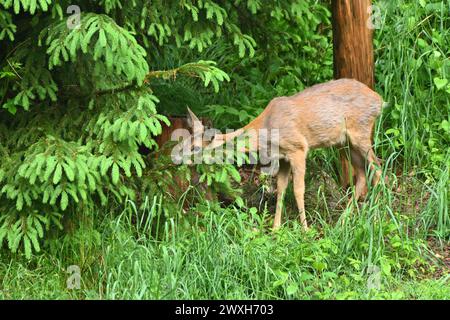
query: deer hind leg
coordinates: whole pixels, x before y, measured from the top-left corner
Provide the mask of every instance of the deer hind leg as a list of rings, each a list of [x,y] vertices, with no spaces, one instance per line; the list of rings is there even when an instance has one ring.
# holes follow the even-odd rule
[[[362,141],[358,143],[353,143],[352,148],[352,160],[360,167],[359,161],[360,162],[362,158],[363,164],[363,168],[365,171],[365,159],[368,163],[368,168],[375,171],[374,176],[372,181],[372,185],[376,185],[380,181],[381,175],[380,163],[373,150],[371,145],[370,140],[366,141]],[[356,196],[361,195],[365,193],[367,188],[365,175],[359,174],[357,172],[356,192],[357,190]],[[364,176],[364,183],[359,183],[358,180],[360,176]]]
[[[367,193],[367,185],[365,173],[365,159],[363,154],[359,150],[351,148],[351,156],[352,164],[356,178],[355,191],[354,198],[357,202],[361,196],[365,196]]]
[[[305,183],[306,161],[306,156],[307,152],[305,150],[301,150],[296,152],[290,159],[291,164],[293,173],[294,191],[295,196],[297,204],[300,214],[300,221],[304,229],[307,230],[308,228],[305,212],[304,201]]]
[[[289,178],[291,170],[290,164],[284,160],[280,160],[280,164],[279,170],[277,176],[277,196],[276,211],[274,220],[273,229],[275,230],[279,228],[281,224],[281,219],[284,195],[289,182]]]

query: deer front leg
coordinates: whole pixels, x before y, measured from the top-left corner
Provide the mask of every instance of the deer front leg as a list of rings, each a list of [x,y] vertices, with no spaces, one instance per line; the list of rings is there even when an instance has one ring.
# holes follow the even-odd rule
[[[291,158],[291,163],[293,174],[294,192],[297,204],[300,214],[300,221],[304,229],[308,231],[308,227],[306,219],[304,203],[305,181],[304,182],[305,177],[306,167],[306,157],[307,151],[302,150],[295,153]]]
[[[284,195],[289,182],[290,170],[291,172],[290,164],[284,160],[280,160],[279,165],[279,170],[277,176],[277,196],[276,211],[274,220],[273,229],[275,230],[279,228],[281,224],[281,218],[283,202]]]

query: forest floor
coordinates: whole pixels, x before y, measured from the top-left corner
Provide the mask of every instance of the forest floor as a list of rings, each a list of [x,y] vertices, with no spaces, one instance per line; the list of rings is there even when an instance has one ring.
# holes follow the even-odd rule
[[[328,175],[311,173],[306,193],[308,217],[312,229],[305,234],[298,223],[292,189],[287,192],[285,224],[278,232],[271,231],[275,196],[270,181],[256,181],[261,176],[241,171],[247,206],[242,208],[230,203],[208,203],[198,205],[182,217],[161,216],[159,223],[147,218],[158,216],[155,203],[147,208],[139,210],[130,205],[104,216],[101,221],[62,239],[48,240],[43,251],[27,261],[21,254],[5,254],[0,259],[0,299],[450,299],[450,244],[433,235],[423,236],[416,235],[417,223],[414,217],[424,211],[429,196],[426,191],[406,194],[402,190],[418,190],[412,177],[399,177],[389,199],[373,202],[369,199],[359,204],[355,214],[350,214],[344,225],[337,223],[345,210],[343,203],[347,196]],[[79,275],[69,268],[74,264],[79,269],[80,286],[70,290]]]

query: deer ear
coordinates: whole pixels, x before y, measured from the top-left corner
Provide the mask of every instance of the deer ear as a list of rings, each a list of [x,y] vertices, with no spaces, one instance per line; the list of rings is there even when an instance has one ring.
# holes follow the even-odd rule
[[[197,117],[190,109],[191,108],[187,107],[188,115],[187,119],[188,121],[188,125],[195,131],[203,131],[204,128],[201,122]]]

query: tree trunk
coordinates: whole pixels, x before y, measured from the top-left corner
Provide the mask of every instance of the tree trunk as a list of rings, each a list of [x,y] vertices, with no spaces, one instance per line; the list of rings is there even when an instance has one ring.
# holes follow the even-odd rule
[[[368,21],[370,21],[370,16],[368,12],[372,2],[371,0],[332,0],[333,29],[334,59],[334,76],[336,79],[343,78],[353,78],[367,85],[372,89],[374,86],[374,74],[373,37],[373,30],[368,27]]]
[[[334,60],[334,75],[335,79],[344,78],[353,78],[365,84],[373,89],[374,85],[374,67],[373,44],[373,31],[369,26],[370,21],[369,8],[372,4],[372,0],[332,0],[333,34]],[[345,150],[340,149],[340,160],[342,165],[341,182],[344,187],[350,186],[352,174],[348,171],[351,167]]]

